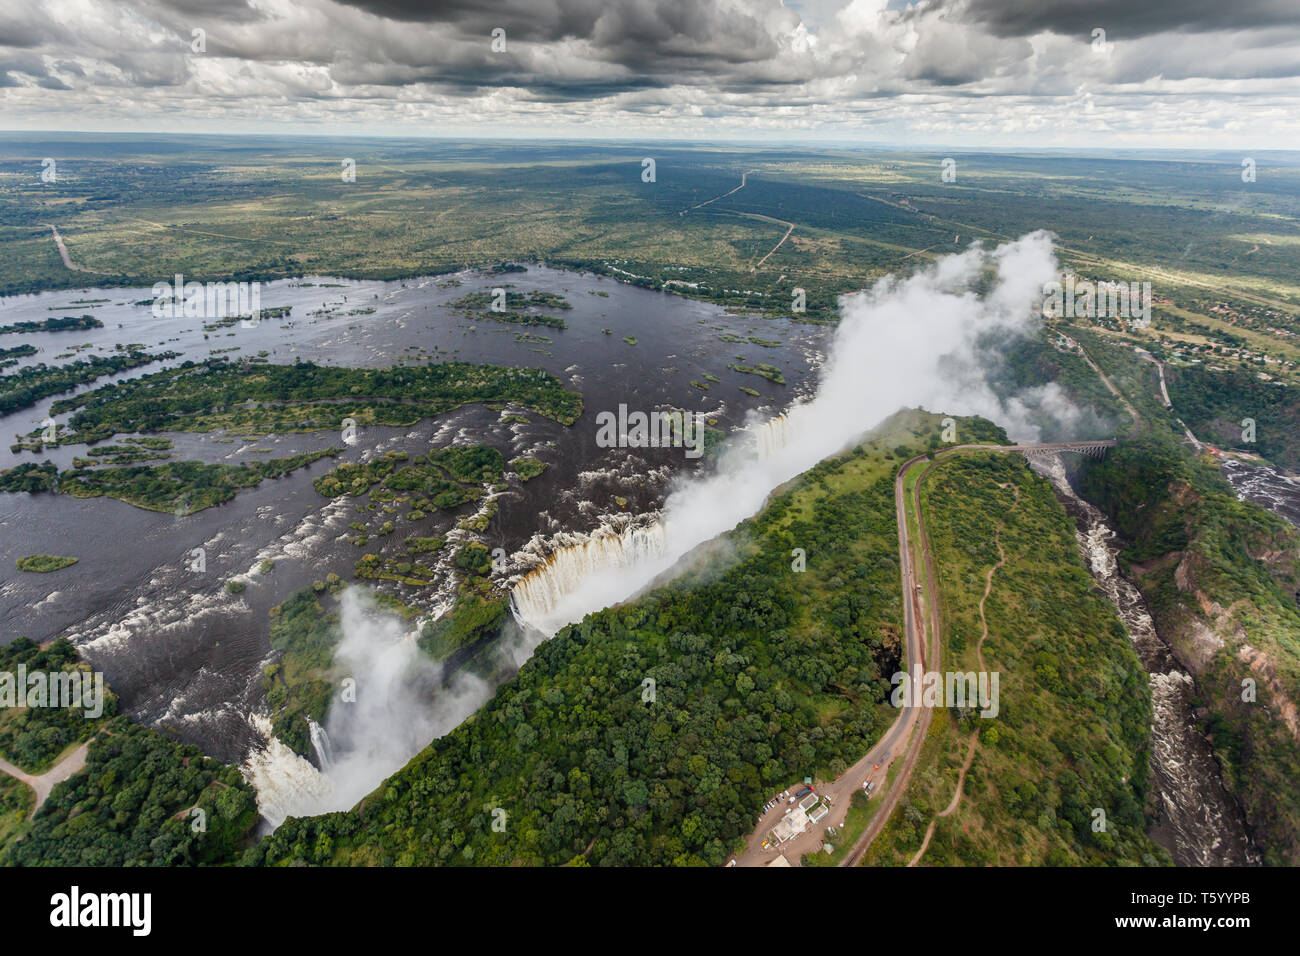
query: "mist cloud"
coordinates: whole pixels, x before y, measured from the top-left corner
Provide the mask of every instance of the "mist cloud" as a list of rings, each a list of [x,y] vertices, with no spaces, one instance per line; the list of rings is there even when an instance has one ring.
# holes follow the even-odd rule
[[[342,638],[335,651],[335,667],[355,681],[356,701],[333,700],[325,726],[327,742],[314,730],[320,770],[272,737],[266,749],[252,754],[245,770],[257,790],[260,812],[276,826],[288,816],[305,816],[349,809],[436,738],[446,734],[481,706],[491,694],[491,686],[471,673],[458,672],[444,686],[442,666],[430,660],[416,645],[414,632],[408,632],[398,618],[376,608],[366,588],[354,587],[344,591],[340,603]],[[264,734],[270,723],[260,722]]]
[[[826,364],[814,398],[795,403],[779,420],[751,425],[751,442],[736,435],[712,474],[684,479],[666,499],[659,523],[612,534],[597,534],[552,556],[550,567],[515,587],[516,610],[522,621],[548,634],[590,612],[636,595],[693,549],[758,512],[773,489],[857,442],[898,409],[920,406],[934,412],[982,416],[1003,425],[1014,438],[1037,439],[1030,410],[1042,406],[1068,418],[1071,409],[1060,390],[1038,390],[1003,401],[989,383],[999,358],[985,343],[990,338],[1003,342],[1030,333],[1041,320],[1042,287],[1059,275],[1050,232],[1038,231],[988,251],[977,243],[904,279],[889,274],[864,293],[841,299],[842,320],[829,347]],[[975,288],[987,279],[987,288],[981,295]]]

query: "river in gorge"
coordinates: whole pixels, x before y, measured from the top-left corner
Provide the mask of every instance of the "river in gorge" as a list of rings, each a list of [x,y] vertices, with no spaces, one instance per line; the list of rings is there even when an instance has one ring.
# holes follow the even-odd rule
[[[1151,784],[1154,791],[1156,824],[1152,835],[1181,866],[1229,866],[1258,865],[1262,859],[1248,832],[1241,808],[1223,785],[1221,770],[1209,742],[1197,724],[1192,702],[1196,685],[1158,633],[1139,590],[1120,574],[1117,561],[1116,533],[1103,513],[1074,492],[1059,454],[1035,463],[1035,469],[1047,477],[1076,524],[1076,539],[1091,574],[1115,608],[1148,675],[1152,699],[1150,758]]]

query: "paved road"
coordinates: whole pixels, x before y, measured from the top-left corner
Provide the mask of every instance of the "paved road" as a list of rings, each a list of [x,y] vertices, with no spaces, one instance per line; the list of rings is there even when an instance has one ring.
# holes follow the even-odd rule
[[[895,484],[895,498],[902,585],[904,592],[904,620],[907,639],[909,675],[926,671],[927,634],[936,638],[937,628],[928,627],[923,612],[923,597],[931,595],[924,605],[929,608],[932,625],[937,619],[929,546],[919,505],[921,485],[925,476],[939,459],[929,460],[924,455],[908,460],[897,472]],[[887,792],[881,793],[879,784],[874,798],[883,800],[864,832],[840,862],[840,866],[856,866],[867,849],[888,821],[906,789],[931,722],[932,710],[918,705],[904,709],[886,737],[901,731],[907,747],[899,773]],[[907,519],[905,480],[910,471],[924,462],[924,466],[914,486],[913,508],[918,520],[923,567],[919,575],[915,567]]]
[[[1203,446],[1183,420],[1176,415],[1167,388],[1164,363],[1145,350],[1140,348],[1136,350],[1140,357],[1155,364],[1158,370],[1161,396],[1165,406],[1174,416],[1178,424],[1182,427],[1187,441],[1195,447],[1197,451],[1202,450]]]
[[[817,792],[829,799],[832,810],[818,825],[809,827],[805,833],[781,846],[764,849],[760,846],[770,830],[790,807],[784,802],[763,815],[758,827],[748,840],[745,851],[736,858],[737,866],[762,866],[783,853],[792,865],[798,866],[802,856],[817,849],[822,842],[825,829],[843,824],[854,792],[869,778],[877,784],[874,799],[880,799],[890,764],[902,753],[913,728],[922,731],[914,739],[922,740],[929,721],[929,709],[914,706],[901,709],[898,716],[879,741],[858,761],[838,778]],[[899,531],[900,575],[904,596],[905,644],[909,673],[924,670],[923,630],[916,627],[922,612],[917,576],[912,566],[909,535],[905,511],[904,480],[911,467],[926,460],[923,455],[905,463],[898,471],[895,483],[896,518]],[[910,770],[906,764],[891,792],[883,797],[886,802],[845,862],[860,852],[857,846],[865,847],[897,801]],[[911,764],[915,764],[915,755],[910,752]]]
[[[780,847],[761,848],[762,841],[791,805],[785,801],[762,815],[743,852],[735,858],[737,866],[763,866],[782,854],[796,867],[803,855],[820,847],[826,828],[839,826],[845,819],[852,795],[869,778],[877,783],[872,799],[883,801],[865,830],[838,865],[855,866],[885,824],[905,792],[930,724],[932,709],[915,705],[901,709],[897,718],[877,743],[862,758],[838,778],[817,791],[830,802],[832,810],[821,822]],[[1115,440],[1099,440],[1015,445],[964,444],[949,447],[937,452],[932,460],[921,454],[903,463],[895,477],[895,504],[899,541],[900,579],[903,595],[906,657],[908,673],[925,673],[928,660],[940,660],[936,572],[920,505],[921,486],[930,470],[952,455],[973,452],[1083,452],[1116,446]],[[922,569],[915,568],[907,514],[906,478],[917,466],[924,466],[912,491],[912,509],[918,520]],[[904,762],[887,793],[883,789],[890,765],[901,756]]]

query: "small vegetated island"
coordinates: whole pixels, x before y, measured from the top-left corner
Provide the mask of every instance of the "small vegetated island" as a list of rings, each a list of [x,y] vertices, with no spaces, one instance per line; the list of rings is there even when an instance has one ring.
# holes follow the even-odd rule
[[[37,321],[21,321],[10,325],[0,326],[0,335],[7,334],[19,334],[74,330],[85,330],[104,327],[102,321],[89,314],[78,316],[50,317]]]
[[[731,370],[745,374],[752,374],[762,377],[775,384],[783,385],[787,383],[780,370],[774,366],[764,363],[758,363],[753,366],[737,363],[729,363],[728,366]]]
[[[93,381],[101,377],[155,362],[177,357],[177,352],[154,353],[144,352],[143,345],[115,345],[114,354],[105,356],[97,355],[63,365],[51,366],[42,363],[26,366],[11,374],[0,376],[0,416],[34,405],[42,399]],[[35,349],[25,352],[21,348],[0,352],[0,355],[20,355],[33,354]]]
[[[17,364],[21,358],[36,354],[37,350],[34,346],[28,345],[22,345],[10,348],[0,348],[0,368],[7,368]]]
[[[525,293],[506,289],[504,299],[504,309],[498,311],[492,308],[498,297],[487,291],[471,292],[449,304],[450,308],[459,310],[468,318],[528,326],[545,326],[561,330],[568,327],[562,318],[542,313],[542,309],[570,310],[572,306],[562,294],[535,290]]]
[[[42,573],[47,573],[63,569],[77,563],[79,559],[71,557],[38,554],[17,559],[16,564],[19,570],[27,572]]]
[[[54,444],[94,443],[119,435],[162,431],[205,432],[222,429],[235,435],[339,429],[346,418],[360,425],[409,425],[471,403],[514,403],[567,426],[582,414],[582,398],[544,371],[453,362],[427,366],[366,369],[327,367],[301,362],[286,366],[216,359],[201,363],[191,362],[53,403],[52,415],[72,412],[67,428],[59,428]],[[0,473],[0,491],[69,493],[82,498],[107,495],[143,508],[188,513],[230,500],[237,489],[251,487],[268,477],[277,477],[342,450],[334,447],[277,459],[238,464],[210,464],[193,461],[121,465],[117,462],[145,460],[149,451],[162,451],[159,438],[145,444],[127,437],[134,449],[110,445],[74,462],[77,467],[60,472],[52,463],[26,463]],[[46,437],[38,429],[22,447],[41,447]]]
[[[512,468],[522,481],[528,481],[540,475],[545,471],[547,464],[535,458],[529,457],[519,457],[509,462]]]

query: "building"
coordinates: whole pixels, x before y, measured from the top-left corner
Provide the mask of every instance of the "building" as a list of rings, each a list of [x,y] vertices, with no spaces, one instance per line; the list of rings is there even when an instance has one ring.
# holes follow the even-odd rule
[[[773,841],[778,845],[783,844],[805,832],[809,825],[817,823],[829,812],[829,807],[824,805],[817,807],[820,797],[814,793],[808,793],[791,809],[785,815],[773,828],[770,835]]]
[[[783,844],[803,833],[808,825],[808,818],[806,812],[800,807],[795,807],[787,812],[783,818],[774,826],[771,832],[771,836],[778,845]]]

